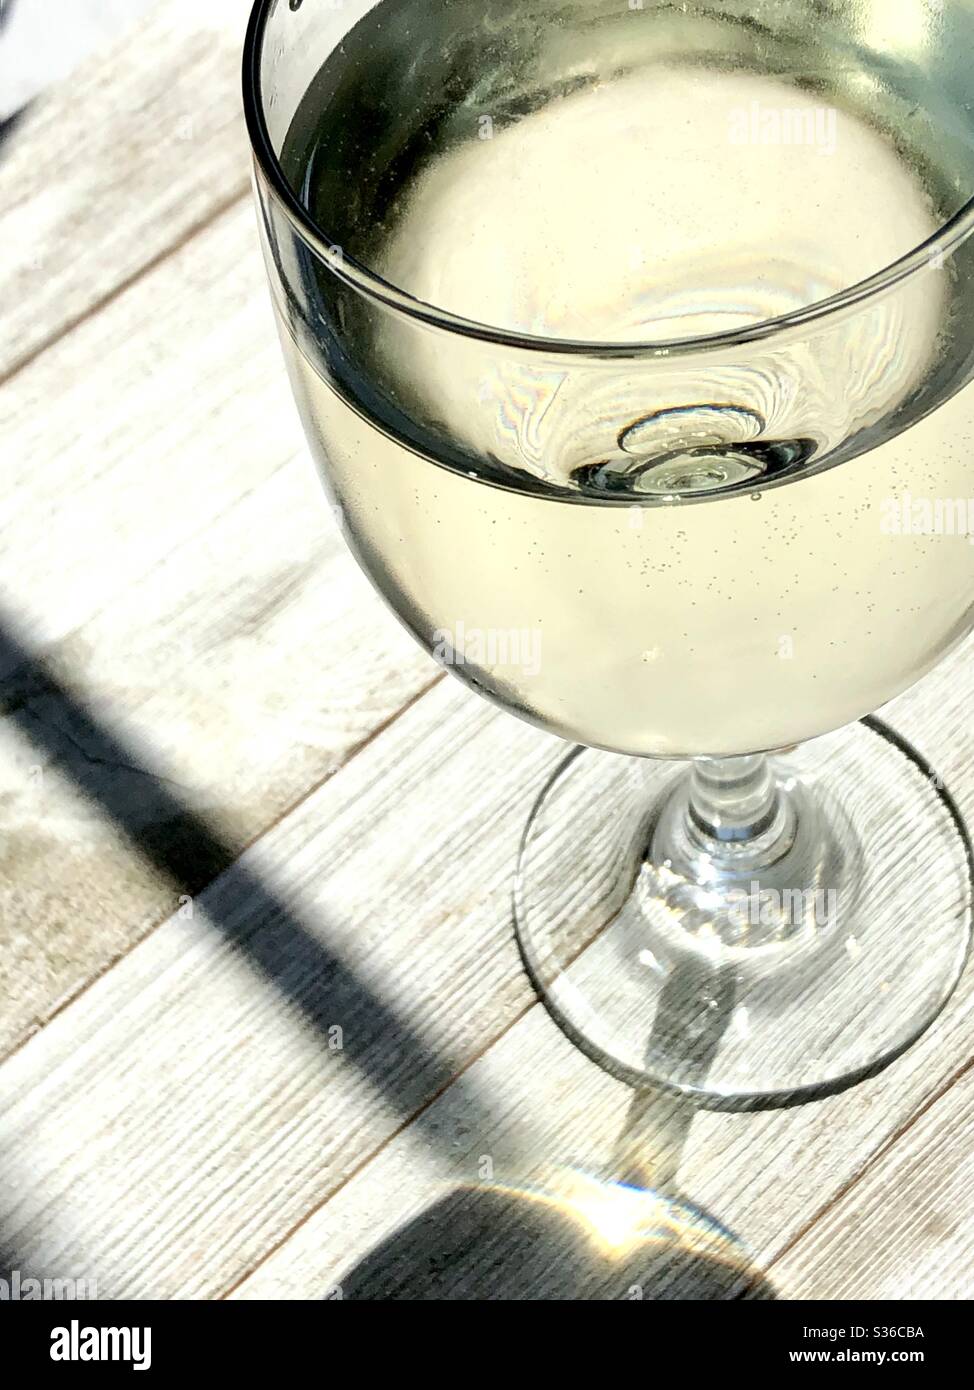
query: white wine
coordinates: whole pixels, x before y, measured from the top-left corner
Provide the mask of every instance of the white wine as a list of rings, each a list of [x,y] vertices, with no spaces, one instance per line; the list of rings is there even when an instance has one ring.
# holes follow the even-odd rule
[[[306,428],[364,567],[415,635],[480,691],[564,737],[628,754],[720,756],[780,747],[837,727],[878,707],[927,671],[972,625],[974,546],[966,535],[920,534],[892,521],[902,499],[966,499],[971,492],[974,393],[962,324],[971,291],[966,242],[870,301],[770,334],[688,348],[689,338],[732,333],[805,308],[871,277],[932,237],[970,196],[974,140],[949,92],[923,90],[924,53],[950,36],[943,6],[928,11],[902,51],[861,27],[839,42],[823,31],[816,4],[764,7],[794,19],[787,31],[685,9],[589,4],[427,4],[375,6],[316,77],[292,122],[281,160],[294,189],[335,245],[330,266],[305,257],[292,275],[311,305],[301,319],[282,304],[285,350]],[[455,334],[364,298],[341,278],[342,263],[360,263],[416,299],[493,331]]]

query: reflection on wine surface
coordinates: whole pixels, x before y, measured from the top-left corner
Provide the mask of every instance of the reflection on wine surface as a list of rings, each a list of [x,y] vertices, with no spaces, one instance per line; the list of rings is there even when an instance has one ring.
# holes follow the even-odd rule
[[[524,962],[548,1008],[577,1044],[622,1079],[666,1085],[720,1107],[782,1104],[837,1090],[881,1069],[930,1025],[954,991],[970,944],[973,855],[956,807],[924,758],[879,721],[855,723],[927,672],[974,623],[972,440],[974,422],[974,103],[965,57],[974,41],[974,10],[959,0],[686,0],[347,0],[340,6],[258,0],[245,55],[245,91],[267,263],[289,371],[311,446],[361,564],[416,637],[483,695],[581,745],[555,771],[528,817],[516,874],[513,916]]]

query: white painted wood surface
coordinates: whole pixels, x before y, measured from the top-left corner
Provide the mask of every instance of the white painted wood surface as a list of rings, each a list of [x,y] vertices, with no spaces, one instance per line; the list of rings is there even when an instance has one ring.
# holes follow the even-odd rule
[[[14,113],[55,81],[65,79],[88,57],[119,37],[126,27],[140,17],[157,0],[45,0],[41,5],[29,0],[0,0],[0,121]]]
[[[279,360],[255,238],[236,84],[244,3],[201,7],[168,0],[109,54],[37,104],[0,155],[0,435],[6,476],[0,555],[0,680],[0,1261],[37,1275],[92,1275],[104,1296],[320,1297],[370,1286],[459,1297],[609,1291],[634,1268],[596,1256],[543,1192],[569,1205],[582,1168],[608,1181],[634,1175],[701,1208],[730,1231],[723,1250],[688,1216],[679,1258],[654,1247],[651,1293],[802,1297],[970,1296],[972,977],[935,1028],[884,1076],[822,1104],[764,1116],[695,1114],[665,1098],[634,1098],[576,1053],[533,1000],[510,935],[509,880],[527,802],[562,747],[448,683],[403,634],[354,567],[315,484]],[[970,645],[894,706],[890,717],[946,775],[967,817],[974,818],[973,735],[967,717],[974,661]],[[191,113],[188,140],[161,138]]]
[[[246,193],[249,179],[248,149],[240,117],[239,51],[248,11],[246,0],[166,0],[106,53],[73,74],[54,98],[43,97],[27,110],[3,146],[0,164],[0,295],[4,331],[0,341],[0,379],[89,314]]]
[[[186,806],[211,814],[231,856],[321,780],[438,673],[383,608],[349,556],[313,473],[284,376],[249,202],[245,199],[12,377],[0,392],[6,487],[0,531],[0,614],[31,652],[48,651],[55,670],[83,687],[85,701],[135,748],[135,757],[169,779]],[[0,1048],[8,1047],[170,911],[176,889],[134,853],[111,819],[88,804],[51,767],[52,749],[23,738],[23,720],[0,728],[0,827],[11,868],[5,887],[21,920],[57,920],[58,932],[19,929],[11,950],[0,955],[0,978],[9,1002],[0,1021]],[[41,691],[25,710],[49,730],[65,723],[65,712]],[[139,825],[159,812],[150,802],[139,812],[146,779],[129,778]],[[37,683],[13,680],[7,698]],[[99,903],[94,921],[84,904]]]

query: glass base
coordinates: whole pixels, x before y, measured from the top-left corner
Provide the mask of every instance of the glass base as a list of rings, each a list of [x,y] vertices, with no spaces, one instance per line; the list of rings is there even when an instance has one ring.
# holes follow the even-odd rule
[[[950,796],[921,756],[879,720],[869,719],[771,758],[768,768],[774,813],[750,829],[751,838],[735,844],[732,829],[716,863],[689,812],[696,765],[630,758],[577,747],[559,766],[537,800],[521,843],[514,902],[516,932],[525,965],[545,1005],[574,1043],[611,1074],[635,1086],[659,1085],[717,1109],[757,1109],[789,1105],[835,1093],[881,1070],[912,1044],[940,1013],[960,978],[971,940],[974,862],[967,832]]]

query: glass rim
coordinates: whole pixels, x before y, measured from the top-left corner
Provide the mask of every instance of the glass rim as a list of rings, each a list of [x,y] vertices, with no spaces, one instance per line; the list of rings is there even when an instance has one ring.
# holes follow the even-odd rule
[[[359,292],[416,321],[470,339],[526,351],[607,359],[680,356],[715,349],[726,349],[772,338],[816,324],[874,299],[951,252],[974,231],[974,195],[925,241],[864,280],[804,307],[736,329],[678,338],[620,342],[549,337],[477,322],[421,300],[388,281],[345,252],[314,219],[289,184],[272,143],[265,116],[260,70],[266,26],[272,6],[282,0],[253,0],[243,51],[243,106],[254,161],[297,234],[324,260],[334,275]]]

